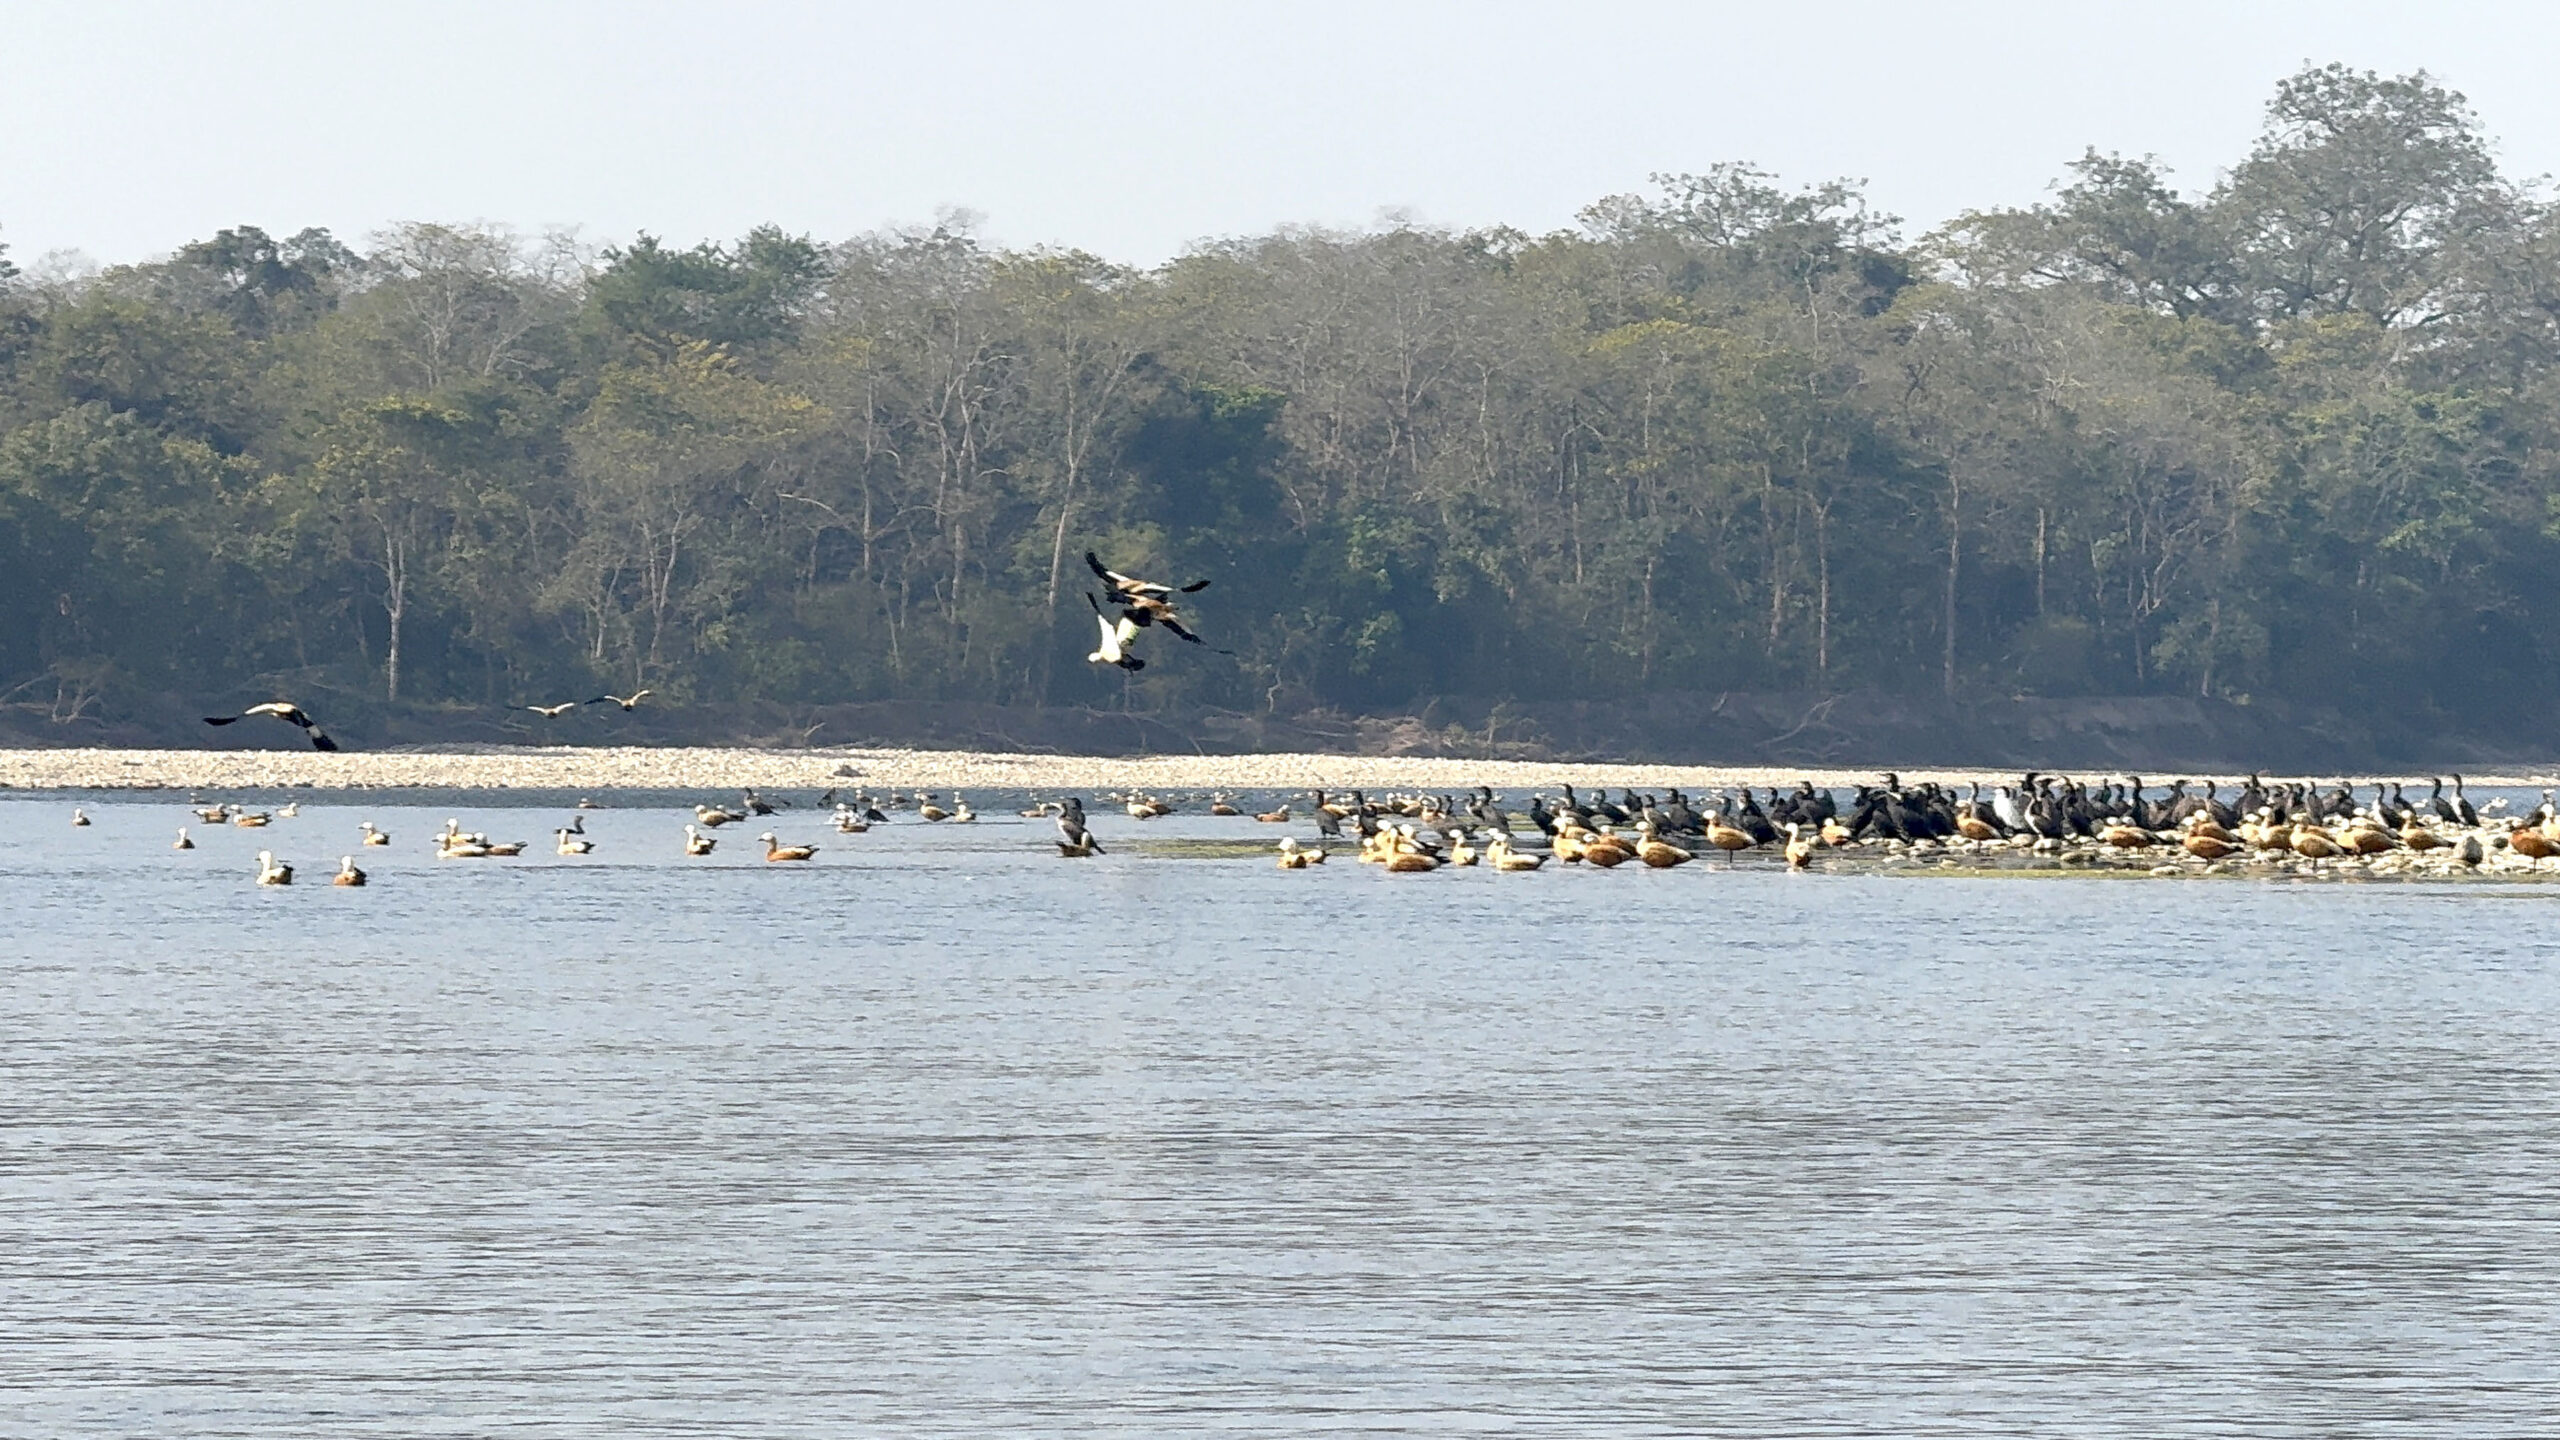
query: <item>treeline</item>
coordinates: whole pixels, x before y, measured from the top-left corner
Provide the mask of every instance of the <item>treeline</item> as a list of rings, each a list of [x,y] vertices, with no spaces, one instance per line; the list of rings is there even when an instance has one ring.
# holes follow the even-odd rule
[[[321,231],[226,230],[163,261],[71,277],[0,270],[0,691],[62,715],[143,691],[512,703],[645,685],[673,698],[930,699],[1375,710],[1424,694],[1600,699],[1648,689],[2213,694],[2445,713],[2552,701],[2560,654],[2560,207],[2501,173],[2465,101],[2432,82],[2321,67],[2281,85],[2258,143],[2206,194],[2182,194],[2148,161],[2090,153],[2044,206],[1976,213],[1912,241],[1847,183],[1791,191],[1738,164],[1594,204],[1570,233],[1292,230],[1208,245],[1149,271],[1074,252],[992,250],[956,227],[822,244],[774,230],[684,250],[648,238],[598,254],[475,228],[411,224],[354,249]],[[1216,582],[1191,610],[1232,660],[1182,646],[1135,680],[1087,664],[1086,547],[1146,574]]]

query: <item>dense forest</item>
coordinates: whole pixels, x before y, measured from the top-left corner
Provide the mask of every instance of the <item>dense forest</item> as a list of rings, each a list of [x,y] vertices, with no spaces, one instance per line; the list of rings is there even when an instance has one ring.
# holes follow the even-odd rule
[[[2501,172],[2465,100],[2422,75],[2389,79],[2332,65],[2284,81],[2254,148],[2204,193],[2181,193],[2153,162],[2089,152],[2038,207],[1976,212],[1914,239],[1846,182],[1796,189],[1735,163],[1596,202],[1565,233],[1291,230],[1203,245],[1153,270],[1070,251],[992,249],[960,224],[827,243],[773,229],[685,249],[649,237],[598,252],[483,228],[414,223],[364,241],[236,227],[145,265],[0,267],[0,699],[67,718],[141,694],[499,704],[645,685],[670,698],[1378,710],[1431,694],[1606,697],[1639,689],[2273,698],[2429,714],[2553,700],[2560,669],[2560,204]],[[1229,657],[1153,640],[1143,676],[1089,665],[1088,546],[1134,572],[1215,582],[1185,609]]]

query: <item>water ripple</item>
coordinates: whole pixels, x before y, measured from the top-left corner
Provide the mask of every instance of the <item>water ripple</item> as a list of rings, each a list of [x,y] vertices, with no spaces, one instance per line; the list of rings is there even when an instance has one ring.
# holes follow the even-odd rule
[[[0,1432],[34,1435],[1656,1434],[1671,1435],[2449,1435],[2546,1433],[2560,1385],[2560,948],[2545,899],[2407,886],[2029,884],[1713,873],[1386,876],[1347,866],[1287,876],[1256,860],[1054,860],[1022,825],[848,836],[803,874],[674,858],[675,813],[597,812],[598,861],[447,865],[395,846],[365,892],[249,887],[245,857],[271,847],[318,874],[360,812],[318,804],[296,821],[166,852],[175,806],[101,804],[96,825],[1,857]],[[9,801],[0,826],[50,835],[55,807]],[[442,811],[370,811],[406,840],[424,837]],[[485,826],[541,833],[548,816],[517,811]]]

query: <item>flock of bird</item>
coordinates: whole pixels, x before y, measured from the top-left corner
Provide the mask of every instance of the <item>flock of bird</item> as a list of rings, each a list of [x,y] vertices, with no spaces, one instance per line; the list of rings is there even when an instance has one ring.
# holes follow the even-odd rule
[[[1211,584],[1205,578],[1179,587],[1140,579],[1108,568],[1094,552],[1087,550],[1084,562],[1105,587],[1104,595],[1085,594],[1096,616],[1101,637],[1097,649],[1086,656],[1090,663],[1111,665],[1133,673],[1144,669],[1146,662],[1135,654],[1133,646],[1144,629],[1159,625],[1179,638],[1206,647],[1204,639],[1180,623],[1175,595],[1196,593]]]
[[[693,807],[694,820],[683,826],[682,854],[691,858],[712,855],[720,842],[711,832],[723,826],[791,808],[788,800],[765,798],[749,787],[734,806],[704,804]],[[517,857],[532,847],[530,841],[493,839],[488,833],[463,830],[459,819],[449,819],[433,837],[435,857],[452,860]],[[198,798],[193,814],[200,823],[259,830],[298,815],[298,803],[271,810],[253,809],[235,802],[207,803]],[[832,787],[818,798],[839,833],[858,834],[889,818],[881,802],[859,791],[850,799],[841,799]],[[885,804],[912,805],[920,821],[970,824],[979,817],[956,791],[949,809],[940,804],[938,793],[919,790],[910,798],[891,793]],[[596,849],[581,812],[553,831],[555,854],[571,857],[591,855]],[[766,862],[785,863],[811,861],[820,850],[816,844],[788,844],[769,830],[758,836]],[[293,885],[296,869],[264,849],[257,854],[256,884],[275,886]],[[370,879],[349,854],[342,857],[333,884],[363,887]],[[361,846],[390,846],[393,836],[368,818],[357,825]],[[178,826],[172,848],[183,851],[198,848],[188,826]],[[84,808],[75,808],[71,824],[86,828],[93,823]],[[600,808],[592,800],[580,800],[579,812]]]
[[[1896,862],[1937,855],[1941,864],[2083,866],[2146,867],[2154,873],[2223,872],[2236,867],[2405,873],[2532,869],[2560,859],[2560,808],[2548,789],[2530,815],[2507,817],[2503,798],[2476,808],[2459,777],[2432,777],[2426,797],[2408,798],[2409,782],[2371,782],[2368,797],[2353,782],[2269,784],[2253,773],[2225,800],[2221,781],[2192,794],[2183,779],[2155,798],[2140,776],[2093,785],[2030,771],[1986,796],[1977,781],[1962,795],[1934,782],[1907,786],[1892,772],[1854,790],[1847,802],[1806,780],[1792,792],[1734,790],[1697,805],[1679,790],[1586,800],[1568,783],[1558,796],[1533,795],[1525,811],[1506,810],[1488,786],[1466,797],[1398,795],[1373,803],[1356,790],[1338,800],[1313,792],[1314,817],[1322,835],[1355,840],[1355,858],[1403,873],[1483,863],[1502,870],[1536,870],[1548,859],[1609,869],[1630,861],[1665,870],[1707,854],[1775,850],[1793,870],[1869,855]],[[1324,863],[1326,851],[1291,838],[1280,843],[1279,866],[1297,870]],[[1286,820],[1286,807],[1256,819]]]
[[[1504,872],[1534,871],[1548,865],[1669,869],[1721,852],[1728,868],[1748,852],[1771,851],[1797,870],[1877,858],[1891,864],[1935,857],[1941,865],[2144,867],[2156,873],[2222,872],[2253,867],[2422,874],[2560,868],[2560,807],[2548,789],[2530,814],[2507,816],[2503,797],[2475,807],[2458,774],[2412,799],[2404,782],[2269,783],[2253,775],[2235,784],[2175,782],[2157,794],[2137,776],[2091,784],[2031,771],[2014,783],[1956,789],[1888,774],[1843,796],[1806,780],[1790,791],[1740,789],[1694,800],[1680,791],[1583,795],[1570,783],[1514,809],[1486,785],[1462,795],[1302,792],[1263,809],[1240,807],[1227,791],[1207,795],[1206,814],[1267,824],[1312,823],[1315,834],[1280,839],[1275,863],[1289,871],[1318,867],[1336,853],[1400,874],[1478,865]],[[814,802],[839,834],[858,835],[902,812],[923,823],[974,824],[980,817],[964,796],[921,790],[878,797],[829,789]],[[712,856],[721,842],[715,831],[794,808],[746,788],[735,804],[696,804],[682,830],[682,856]],[[1053,819],[1061,858],[1110,854],[1092,829],[1082,796],[1032,803],[1020,817]],[[450,820],[432,838],[437,859],[466,860],[523,856],[531,842],[495,839]],[[193,816],[205,824],[260,830],[298,812],[199,802]],[[1137,822],[1179,813],[1200,798],[1116,792],[1105,797]],[[767,863],[809,862],[822,847],[785,841],[769,828],[755,838]],[[554,853],[575,858],[596,852],[581,812],[553,831]],[[262,885],[291,885],[295,868],[260,850],[256,880]],[[361,846],[389,846],[391,835],[368,819],[357,826]],[[361,887],[367,874],[345,855],[332,883]],[[196,848],[182,825],[173,848]],[[91,825],[86,809],[74,809],[73,826]]]
[[[1205,579],[1177,586],[1142,579],[1108,568],[1094,551],[1086,551],[1085,562],[1104,587],[1102,595],[1085,594],[1097,617],[1101,639],[1087,660],[1137,673],[1146,663],[1133,650],[1144,630],[1157,626],[1190,643],[1206,647],[1207,642],[1181,622],[1176,596],[1197,593],[1211,584]],[[271,717],[301,729],[315,750],[334,753],[342,747],[302,708],[292,701],[280,699],[252,705],[235,714],[201,717],[206,725],[220,727],[257,717]],[[656,691],[641,687],[626,697],[608,693],[586,699],[519,706],[549,722],[583,706],[611,705],[630,713]]]
[[[271,717],[302,729],[315,751],[338,752],[341,746],[297,704],[282,699],[249,706],[238,714],[201,717],[208,726],[227,726],[248,718]],[[548,705],[528,705],[521,707],[547,719],[556,719],[582,705],[614,704],[627,713],[636,710],[642,700],[656,692],[643,688],[628,696],[603,695],[580,701],[569,701]]]
[[[2154,871],[2250,865],[2432,871],[2529,866],[2560,857],[2560,814],[2548,790],[2532,816],[2505,817],[2473,807],[2457,774],[2449,797],[2439,776],[2421,801],[2406,797],[2407,782],[2370,782],[2370,797],[2345,780],[2328,787],[2247,777],[2226,801],[2218,781],[2193,794],[2182,779],[2154,798],[2138,775],[2092,785],[2031,771],[1985,795],[1977,782],[1962,797],[1934,782],[1905,786],[1895,773],[1856,787],[1847,802],[1806,780],[1789,793],[1742,788],[1696,803],[1679,791],[1584,800],[1570,783],[1513,811],[1482,785],[1466,796],[1308,794],[1316,838],[1281,840],[1277,864],[1296,871],[1325,863],[1327,838],[1345,840],[1357,860],[1402,873],[1481,864],[1503,871],[1533,871],[1547,864],[1673,868],[1706,854],[1775,849],[1792,869],[1864,852],[1899,860],[1936,853],[1952,857],[2025,850],[2035,865],[2133,865],[2173,856]],[[1176,586],[1115,571],[1090,550],[1083,558],[1103,589],[1087,593],[1101,636],[1088,661],[1137,672],[1146,666],[1134,649],[1146,630],[1159,627],[1196,646],[1208,643],[1182,623],[1177,598],[1207,589],[1207,579]],[[702,804],[684,829],[683,854],[707,857],[718,847],[712,830],[777,809],[749,789],[736,809]],[[1055,817],[1059,855],[1076,859],[1107,853],[1089,827],[1081,798],[1036,804],[1022,815]],[[495,842],[449,822],[436,839],[439,858],[464,859],[521,855],[527,842]],[[299,706],[281,699],[204,721],[217,727],[264,715],[301,728],[317,750],[339,747]],[[861,794],[841,803],[833,789],[821,797],[840,833],[857,834],[889,818],[881,803]],[[968,823],[977,817],[957,793],[947,811],[927,792],[904,798],[922,821]],[[548,721],[584,705],[612,704],[629,713],[654,692],[523,706]],[[759,836],[767,862],[807,862],[819,846],[784,843],[770,830]],[[1173,813],[1177,806],[1154,796],[1113,796],[1135,820]],[[266,825],[266,815],[219,807],[198,812],[209,824]],[[555,831],[558,854],[592,853],[581,821]],[[260,884],[291,884],[293,869],[260,852]],[[1266,824],[1291,821],[1293,800],[1251,816]],[[1223,792],[1210,797],[1211,816],[1244,816]],[[365,874],[344,857],[335,884],[364,885]],[[368,822],[361,831],[368,846],[389,839]]]

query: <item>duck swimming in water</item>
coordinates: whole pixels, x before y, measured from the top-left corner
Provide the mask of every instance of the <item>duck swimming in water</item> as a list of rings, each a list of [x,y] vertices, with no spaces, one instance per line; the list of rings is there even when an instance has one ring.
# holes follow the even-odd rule
[[[793,862],[810,860],[817,851],[818,847],[811,845],[784,846],[771,831],[757,837],[767,846],[764,859],[769,862]]]

